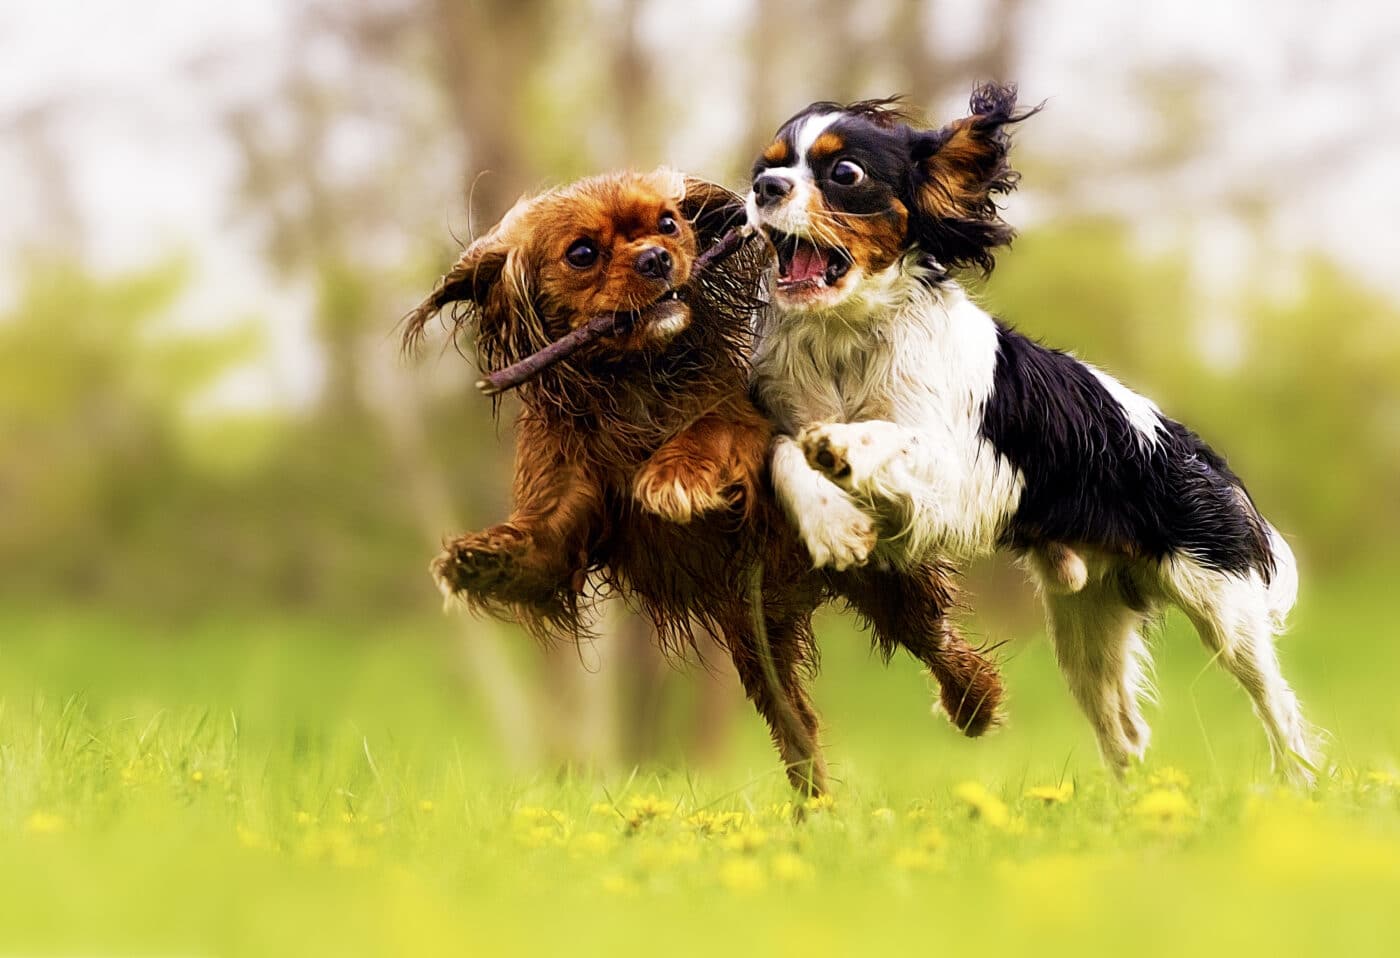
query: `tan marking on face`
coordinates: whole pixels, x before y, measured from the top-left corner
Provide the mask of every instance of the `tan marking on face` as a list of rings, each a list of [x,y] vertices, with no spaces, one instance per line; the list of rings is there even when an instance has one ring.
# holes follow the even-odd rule
[[[844,139],[836,132],[827,129],[813,143],[808,152],[809,158],[813,161],[820,161],[835,155],[845,149]]]
[[[780,139],[772,142],[762,153],[763,160],[772,165],[783,166],[790,164],[792,158],[791,149],[786,141]]]

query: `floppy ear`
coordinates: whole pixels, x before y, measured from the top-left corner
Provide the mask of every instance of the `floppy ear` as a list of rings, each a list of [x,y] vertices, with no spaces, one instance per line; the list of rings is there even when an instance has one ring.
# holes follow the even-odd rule
[[[702,252],[717,241],[729,230],[744,223],[746,217],[743,198],[719,185],[695,177],[683,177],[684,192],[679,204],[681,213],[691,224],[696,233],[698,251]]]
[[[427,323],[445,307],[456,302],[467,302],[479,307],[483,306],[501,277],[510,253],[510,247],[501,239],[499,226],[489,234],[475,241],[463,252],[454,266],[439,279],[430,295],[405,317],[403,322],[402,347],[407,352],[413,352],[422,340]]]
[[[993,266],[992,249],[1010,242],[1015,232],[1002,220],[994,197],[1013,191],[1020,177],[1006,162],[1010,146],[1009,127],[1040,111],[1044,104],[1017,113],[1016,106],[1017,88],[1013,85],[986,84],[974,90],[970,100],[970,115],[936,130],[915,133],[910,139],[910,155],[916,169],[914,202],[920,220],[919,237],[944,266],[976,265],[989,272]]]

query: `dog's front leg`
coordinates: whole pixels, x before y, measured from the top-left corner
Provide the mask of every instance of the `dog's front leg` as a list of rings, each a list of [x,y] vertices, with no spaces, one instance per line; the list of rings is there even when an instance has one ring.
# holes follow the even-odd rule
[[[921,476],[925,449],[920,437],[914,430],[882,419],[850,423],[825,423],[809,426],[799,434],[797,441],[808,464],[838,486],[857,496],[877,501],[919,498],[927,494]]]
[[[525,420],[518,431],[514,492],[515,504],[509,520],[479,532],[465,534],[450,541],[430,565],[434,580],[444,595],[490,605],[508,604],[529,606],[548,616],[571,604],[571,597],[583,588],[593,546],[602,523],[602,497],[596,483],[576,465],[567,461],[559,451],[552,451],[548,435]]]
[[[841,570],[865,564],[878,537],[873,520],[855,504],[846,492],[808,464],[801,448],[793,438],[780,435],[773,445],[772,476],[776,493],[789,519],[798,531],[816,567],[828,566]]]
[[[673,522],[685,524],[701,514],[751,503],[760,483],[769,430],[766,421],[752,407],[744,406],[706,414],[667,441],[639,468],[633,483],[634,498],[644,509]]]

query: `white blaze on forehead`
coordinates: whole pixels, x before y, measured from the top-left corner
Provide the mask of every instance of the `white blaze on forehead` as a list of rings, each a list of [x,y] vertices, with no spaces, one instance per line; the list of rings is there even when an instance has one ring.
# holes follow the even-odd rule
[[[1156,445],[1162,425],[1160,409],[1155,403],[1130,389],[1110,375],[1089,364],[1085,364],[1123,411],[1128,421],[1138,432],[1147,445]]]
[[[842,114],[831,112],[811,116],[804,119],[798,129],[794,132],[793,141],[799,164],[803,167],[807,167],[807,155],[816,141]]]

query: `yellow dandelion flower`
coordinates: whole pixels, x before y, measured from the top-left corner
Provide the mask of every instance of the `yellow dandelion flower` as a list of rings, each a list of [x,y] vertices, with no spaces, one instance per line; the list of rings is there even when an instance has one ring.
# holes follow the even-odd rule
[[[1186,791],[1190,786],[1191,782],[1189,776],[1177,768],[1168,766],[1157,770],[1149,776],[1148,781],[1149,786],[1155,789],[1176,789],[1180,791]]]
[[[872,811],[871,815],[873,820],[882,825],[893,825],[897,820],[897,815],[891,808],[885,807],[881,807]]]
[[[996,828],[1007,828],[1011,821],[1009,810],[1003,801],[985,788],[980,782],[964,782],[956,787],[953,792],[954,796],[968,806],[972,818],[982,821]]]
[[[833,797],[829,794],[824,794],[807,798],[804,803],[804,807],[809,811],[818,812],[832,809],[835,803]]]
[[[692,814],[685,819],[686,824],[702,835],[724,835],[742,826],[744,821],[744,813],[736,811],[728,811],[715,813],[701,810]]]
[[[419,811],[425,814],[432,814],[435,810],[435,804],[432,800],[424,799],[418,803]]]
[[[525,847],[535,849],[551,845],[563,845],[563,840],[558,829],[549,825],[537,825],[520,829],[515,834],[517,841]]]
[[[753,853],[765,846],[769,840],[769,834],[766,830],[756,827],[745,827],[737,830],[725,837],[722,844],[728,850],[741,853]]]
[[[775,855],[771,862],[771,870],[774,878],[781,882],[794,883],[806,881],[812,878],[814,871],[811,865],[799,856],[790,852],[785,852]]]
[[[1067,782],[1057,786],[1035,786],[1028,789],[1025,794],[1027,798],[1039,800],[1048,805],[1063,804],[1068,802],[1073,796],[1075,791],[1073,782]]]
[[[745,857],[727,860],[721,867],[719,873],[719,881],[727,889],[734,892],[751,893],[761,890],[767,884],[767,875],[761,863],[754,859]]]
[[[1184,830],[1191,819],[1195,817],[1196,811],[1189,799],[1176,789],[1158,788],[1144,795],[1133,807],[1133,813],[1143,825],[1151,829],[1168,833],[1176,833]]]
[[[635,830],[654,820],[670,818],[676,809],[675,803],[666,801],[655,795],[632,796],[627,802],[627,812],[624,817],[630,827]]]
[[[922,829],[918,834],[916,839],[919,847],[930,852],[936,852],[944,846],[946,840],[942,831],[935,826],[930,825]]]
[[[205,779],[205,773],[201,770],[194,770],[190,776],[190,780],[195,784],[199,784],[203,783]]]
[[[354,812],[350,811],[342,812],[341,821],[347,824],[352,824],[356,822],[357,818]]]
[[[44,811],[35,811],[28,818],[25,826],[27,832],[45,834],[59,833],[66,830],[67,822],[62,816]]]

